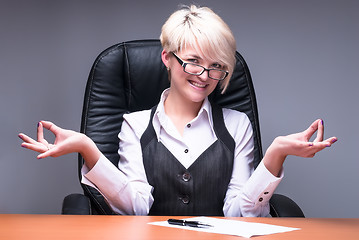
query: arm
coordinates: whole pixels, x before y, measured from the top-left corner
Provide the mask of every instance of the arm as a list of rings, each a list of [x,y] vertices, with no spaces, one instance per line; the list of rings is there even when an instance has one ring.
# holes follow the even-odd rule
[[[136,136],[133,129],[125,122],[123,126],[125,134],[120,134],[124,144],[124,149],[119,151],[122,160],[125,164],[121,171],[109,161],[101,153],[93,141],[84,134],[69,130],[63,129],[50,122],[42,121],[38,123],[37,134],[37,141],[22,133],[18,136],[24,141],[21,146],[40,153],[36,158],[40,159],[48,157],[56,157],[75,152],[79,152],[83,157],[85,161],[82,171],[83,175],[82,182],[97,188],[104,196],[108,201],[115,212],[122,214],[135,214],[146,215],[153,201],[151,194],[151,188],[148,184],[145,175],[143,167],[141,154],[140,143],[136,141]],[[44,139],[43,128],[47,129],[54,133],[56,138],[53,144],[48,143],[46,139]],[[119,163],[120,167],[123,164]]]
[[[107,201],[114,211],[123,215],[127,214],[134,215],[147,215],[152,204],[153,200],[151,193],[152,187],[148,184],[142,160],[142,152],[139,140],[149,121],[149,110],[148,112],[136,113],[125,115],[121,130],[119,134],[119,148],[118,152],[120,156],[120,160],[118,164],[118,168],[109,161],[102,154],[96,165],[89,171],[83,165],[82,173],[83,177],[81,182],[89,185],[88,181],[91,183],[106,197]]]
[[[251,127],[248,119],[249,128],[244,132],[237,131],[236,129],[245,129],[245,126],[234,125],[233,123],[238,121],[239,115],[229,114],[226,119],[226,124],[236,143],[236,150],[232,178],[227,191],[224,208],[224,214],[227,216],[267,216],[269,213],[269,201],[278,185],[283,177],[283,172],[282,165],[287,155],[293,155],[305,157],[313,157],[315,153],[333,144],[337,139],[333,137],[323,141],[323,137],[324,127],[320,120],[316,120],[308,129],[300,133],[290,135],[276,138],[268,149],[267,152],[259,166],[254,171],[253,162],[253,152],[251,156],[250,151],[253,151],[253,144]],[[310,138],[318,129],[318,137],[312,142],[308,142]]]
[[[279,178],[271,174],[261,161],[258,167],[254,171],[253,158],[253,150],[254,146],[252,126],[247,116],[236,111],[230,112],[228,114],[225,118],[225,122],[228,129],[235,141],[236,145],[235,150],[233,170],[232,176],[228,188],[225,199],[225,203],[223,209],[225,216],[248,217],[264,217],[269,215],[269,200],[282,178],[282,174]]]
[[[63,129],[50,122],[46,121],[39,121],[37,129],[37,142],[33,139],[22,133],[19,134],[19,137],[24,141],[21,146],[40,153],[37,157],[39,159],[45,158],[50,156],[53,157],[58,157],[70,153],[77,152],[81,154],[85,161],[86,166],[91,169],[95,165],[101,154],[101,153],[93,141],[84,134],[69,130]],[[55,136],[55,140],[53,144],[49,144],[44,137],[43,128],[47,129],[52,132]]]

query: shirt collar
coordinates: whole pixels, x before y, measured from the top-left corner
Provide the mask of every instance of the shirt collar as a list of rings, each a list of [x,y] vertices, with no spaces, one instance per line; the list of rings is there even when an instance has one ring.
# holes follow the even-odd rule
[[[169,87],[162,92],[159,104],[158,105],[153,118],[153,126],[156,133],[157,139],[159,142],[160,140],[160,134],[161,126],[168,124],[169,119],[167,115],[165,113],[164,106],[164,102],[167,97],[169,93]],[[194,121],[198,118],[203,114],[207,114],[208,123],[210,126],[213,132],[213,134],[215,134],[213,126],[212,111],[211,105],[207,97],[206,97],[199,111],[197,117],[192,121]]]

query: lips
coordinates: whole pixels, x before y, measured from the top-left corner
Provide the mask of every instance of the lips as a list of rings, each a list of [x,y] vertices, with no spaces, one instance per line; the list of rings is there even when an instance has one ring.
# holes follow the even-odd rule
[[[204,88],[209,85],[207,84],[202,84],[194,81],[190,81],[189,79],[189,83],[194,86],[200,88]]]

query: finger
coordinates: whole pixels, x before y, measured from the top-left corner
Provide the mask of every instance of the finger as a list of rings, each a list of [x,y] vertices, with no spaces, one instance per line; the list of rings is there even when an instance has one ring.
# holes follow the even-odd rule
[[[44,145],[40,143],[36,142],[35,144],[29,143],[22,143],[21,146],[28,149],[41,153],[42,153],[48,150],[48,149],[49,148]]]
[[[320,148],[320,146],[316,143],[300,141],[298,141],[296,145],[296,146],[293,147],[294,153],[293,155],[307,158],[311,158],[315,156],[316,152],[318,152]]]
[[[323,142],[325,142],[327,147],[329,147],[336,142],[337,142],[338,139],[336,137],[332,137],[327,139]]]
[[[312,147],[311,145],[307,152],[305,157],[314,157],[316,153],[317,153],[328,147],[328,144],[323,142],[316,142],[318,143],[313,143]]]
[[[323,141],[324,133],[324,124],[323,120],[319,119],[321,120],[317,120],[317,130],[318,128],[317,136],[313,142],[319,142]]]
[[[304,132],[305,132],[306,140],[309,141],[309,140],[318,129],[318,122],[321,120],[319,119],[318,119],[312,123]]]
[[[37,159],[42,159],[47,157],[54,156],[57,154],[58,150],[58,148],[57,147],[53,147],[42,153],[37,156]]]
[[[317,142],[313,143],[310,147],[311,151],[310,150],[310,154],[314,154],[314,155],[318,152],[319,152],[328,147],[329,147],[337,141],[337,139],[336,137],[332,137],[325,140],[326,141]]]
[[[18,136],[20,139],[27,143],[36,144],[37,142],[33,139],[22,133],[21,132]]]
[[[43,126],[41,122],[39,122],[37,126],[37,141],[41,143],[46,144],[47,144],[47,141],[44,138]],[[46,143],[44,142],[46,141]]]
[[[53,123],[48,121],[41,121],[41,123],[45,129],[49,130],[55,134],[56,136],[56,134],[59,130],[60,128]]]

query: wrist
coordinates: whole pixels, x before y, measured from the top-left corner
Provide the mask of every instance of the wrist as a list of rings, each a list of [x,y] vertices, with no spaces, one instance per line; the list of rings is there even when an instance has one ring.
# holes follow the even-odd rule
[[[82,133],[80,133],[80,143],[78,147],[78,152],[82,155],[86,155],[86,154],[89,150],[90,149],[91,149],[93,142],[89,137]]]
[[[86,165],[90,169],[94,166],[100,157],[100,153],[101,154],[95,143],[89,137],[84,134],[81,134],[81,141],[80,148],[78,152],[80,153],[84,160]]]
[[[268,148],[263,159],[263,162],[265,166],[273,175],[278,176],[282,168],[284,162],[287,156],[284,151],[283,146],[282,146],[280,137],[277,137]]]
[[[269,154],[274,158],[280,160],[278,159],[282,159],[284,160],[288,155],[285,150],[285,145],[282,139],[283,138],[279,136],[274,139],[272,143],[268,148],[266,152],[266,155]]]

